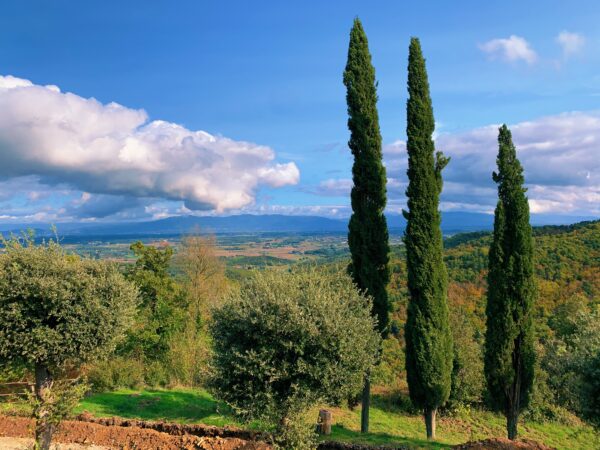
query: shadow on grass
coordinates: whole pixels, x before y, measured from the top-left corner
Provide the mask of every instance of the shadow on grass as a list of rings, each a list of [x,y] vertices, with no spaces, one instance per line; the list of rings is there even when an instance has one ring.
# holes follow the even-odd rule
[[[229,409],[224,405],[216,401],[207,392],[187,390],[146,390],[141,392],[119,391],[96,394],[84,399],[78,408],[77,412],[87,411],[97,416],[115,416],[148,420],[160,420],[189,423],[194,422],[200,422],[211,425],[222,425],[232,422]]]
[[[331,441],[349,442],[361,444],[376,445],[385,445],[395,449],[398,446],[405,446],[409,448],[440,449],[450,449],[452,445],[436,442],[432,442],[425,439],[410,438],[384,433],[373,433],[363,434],[359,432],[350,430],[340,425],[334,425],[332,428],[332,434],[322,440]]]

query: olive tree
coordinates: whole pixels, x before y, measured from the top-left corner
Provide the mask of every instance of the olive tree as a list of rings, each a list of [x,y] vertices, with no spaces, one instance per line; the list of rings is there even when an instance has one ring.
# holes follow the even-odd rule
[[[271,272],[257,273],[242,284],[238,291],[230,295],[227,301],[213,313],[211,332],[214,343],[211,384],[216,396],[230,405],[239,416],[247,420],[259,419],[272,425],[275,430],[275,444],[287,449],[310,448],[310,442],[298,438],[298,416],[320,401],[336,404],[360,392],[364,373],[374,364],[380,339],[375,320],[371,314],[371,300],[361,295],[346,274],[315,268],[304,268],[287,272]]]
[[[137,291],[135,287],[125,280],[114,265],[104,262],[85,259],[67,253],[54,240],[37,246],[29,239],[3,241],[4,251],[0,256],[0,359],[27,367],[35,373],[35,394],[34,415],[36,422],[35,436],[38,448],[49,449],[53,432],[61,418],[57,413],[57,398],[54,377],[67,367],[73,367],[106,354],[112,350],[116,339],[123,334],[135,310]]]

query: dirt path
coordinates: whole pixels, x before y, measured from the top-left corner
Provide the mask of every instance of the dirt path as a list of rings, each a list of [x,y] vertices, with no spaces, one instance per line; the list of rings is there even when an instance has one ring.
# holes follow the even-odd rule
[[[142,428],[134,426],[119,426],[77,421],[64,421],[55,435],[55,442],[65,444],[79,444],[79,449],[94,444],[96,449],[137,450],[269,450],[268,446],[264,443],[247,441],[236,438],[208,437],[201,437],[183,433],[179,435],[173,435],[147,428]],[[32,438],[33,423],[31,419],[20,417],[12,417],[0,416],[0,437],[23,438]]]

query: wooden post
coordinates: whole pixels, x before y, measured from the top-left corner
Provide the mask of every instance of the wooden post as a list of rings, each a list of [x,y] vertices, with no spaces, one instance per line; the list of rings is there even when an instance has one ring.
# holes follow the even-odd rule
[[[319,415],[317,429],[318,433],[324,435],[331,435],[332,417],[332,412],[328,410],[323,409],[319,411]]]

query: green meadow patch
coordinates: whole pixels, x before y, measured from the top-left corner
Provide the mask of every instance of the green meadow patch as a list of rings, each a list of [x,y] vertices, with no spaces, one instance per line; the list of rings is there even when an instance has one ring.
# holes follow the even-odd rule
[[[504,437],[506,432],[505,419],[499,415],[475,409],[450,417],[441,417],[438,424],[438,440],[433,443],[426,441],[423,419],[419,416],[409,414],[396,408],[376,395],[371,409],[370,434],[360,434],[360,409],[332,408],[334,421],[332,435],[326,439],[375,445],[403,445],[418,449],[443,449],[472,440],[479,440],[492,437]],[[234,419],[228,407],[218,402],[207,392],[201,389],[181,389],[164,390],[120,390],[92,395],[84,399],[77,408],[76,413],[86,411],[97,417],[109,417],[114,416],[147,420],[160,420],[183,423],[200,423],[217,426],[243,426]],[[558,449],[570,450],[600,448],[600,434],[591,427],[585,424],[567,425],[552,422],[542,423],[527,422],[520,425],[520,437],[535,440]],[[254,423],[249,428],[261,428],[260,424]],[[313,414],[316,421],[317,413],[316,409]]]

